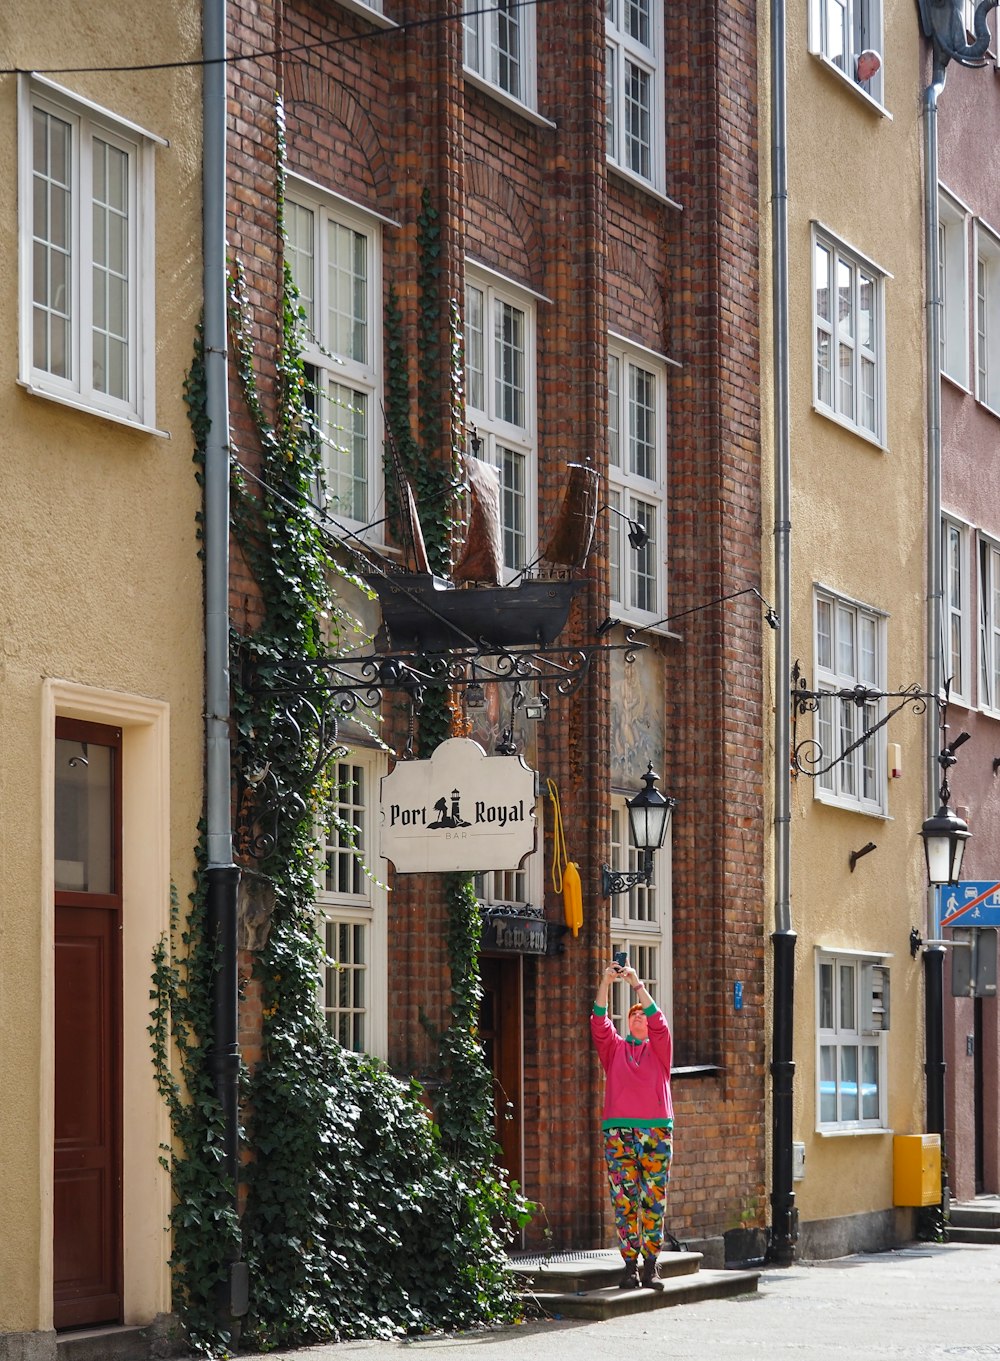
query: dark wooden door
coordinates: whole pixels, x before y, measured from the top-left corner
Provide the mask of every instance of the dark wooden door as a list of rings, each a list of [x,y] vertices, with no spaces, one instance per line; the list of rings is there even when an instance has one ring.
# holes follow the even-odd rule
[[[495,1136],[503,1155],[503,1163],[511,1179],[522,1183],[523,1082],[522,1077],[522,1023],[520,957],[483,957],[480,962],[483,993],[480,1014],[480,1039],[488,1065],[493,1075]]]
[[[56,730],[55,963],[54,1317],[56,1329],[122,1321],[121,1085],[121,754],[120,731],[102,726],[60,720]]]

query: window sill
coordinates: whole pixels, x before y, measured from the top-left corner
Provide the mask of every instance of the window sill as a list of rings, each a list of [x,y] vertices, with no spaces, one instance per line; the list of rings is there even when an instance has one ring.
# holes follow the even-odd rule
[[[860,85],[843,71],[825,55],[819,52],[812,52],[813,58],[841,84],[874,113],[888,121],[893,121],[893,116],[882,103],[862,89]]]
[[[556,129],[557,124],[543,116],[520,100],[504,91],[483,78],[468,68],[464,68],[464,77],[466,84],[472,86],[512,112],[519,115],[528,122],[538,127],[550,130]]]
[[[79,397],[40,387],[29,381],[18,379],[19,385],[32,395],[91,416],[114,423],[137,432],[168,440],[172,438],[170,433],[148,424],[137,417],[132,418],[92,405]]]
[[[993,418],[1000,419],[1000,410],[978,397],[976,399],[977,406],[986,413]]]
[[[891,815],[884,809],[869,805],[864,805],[821,789],[814,780],[814,800],[827,806],[886,822],[892,821]]]
[[[400,26],[395,21],[387,17],[384,13],[360,0],[336,0],[340,7],[354,14],[364,17],[380,28],[387,29],[394,29]]]
[[[814,412],[819,416],[830,421],[855,436],[860,440],[882,453],[889,453],[888,447],[881,438],[850,422],[833,410],[814,400],[812,406]]]
[[[946,372],[942,368],[940,376],[948,385],[955,388],[965,396],[973,396],[972,391],[966,381],[954,377]]]
[[[609,607],[616,626],[638,633],[646,633],[673,642],[683,642],[683,635],[666,627],[665,622],[659,622],[641,618],[630,614],[627,609],[616,602],[611,602]]]
[[[834,1139],[893,1135],[894,1129],[884,1127],[837,1128],[820,1126],[816,1128],[816,1133],[819,1137]]]
[[[680,212],[684,211],[683,205],[667,195],[652,184],[633,172],[609,160],[607,164],[608,173],[629,186],[642,192],[659,203],[668,207],[673,211]]]
[[[723,1070],[721,1065],[694,1065],[671,1068],[671,1081],[688,1078],[695,1079],[714,1078],[722,1075]]]

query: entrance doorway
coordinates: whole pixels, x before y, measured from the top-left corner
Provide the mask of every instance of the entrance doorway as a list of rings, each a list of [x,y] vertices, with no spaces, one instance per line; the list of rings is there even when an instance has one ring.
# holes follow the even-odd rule
[[[522,1184],[523,1110],[521,966],[521,956],[482,957],[480,961],[483,993],[480,1011],[480,1039],[487,1063],[493,1076],[495,1138],[502,1151],[503,1164],[512,1180]]]
[[[122,1321],[122,1035],[121,730],[103,725],[59,719],[55,727],[55,960],[54,1326],[59,1329]]]

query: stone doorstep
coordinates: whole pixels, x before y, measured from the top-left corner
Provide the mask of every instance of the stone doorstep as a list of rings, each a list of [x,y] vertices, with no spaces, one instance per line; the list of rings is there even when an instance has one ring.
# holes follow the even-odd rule
[[[590,1255],[583,1253],[565,1257],[519,1264],[513,1261],[507,1269],[524,1280],[526,1288],[538,1292],[562,1294],[581,1294],[617,1285],[623,1269],[622,1257],[616,1251]],[[703,1260],[702,1254],[695,1252],[663,1252],[658,1259],[658,1271],[662,1280],[698,1273]]]
[[[526,1301],[541,1313],[550,1316],[602,1320],[711,1299],[721,1299],[756,1293],[760,1273],[756,1271],[723,1270],[719,1271],[704,1271],[663,1279],[661,1289],[620,1290],[606,1287],[581,1293],[552,1293],[538,1290],[525,1292]]]
[[[126,1325],[73,1330],[59,1333],[56,1339],[56,1361],[144,1361],[150,1354],[149,1332],[147,1328]]]
[[[995,1244],[1000,1243],[1000,1227],[957,1225],[950,1223],[948,1229],[948,1240],[952,1242],[971,1244]]]
[[[949,1222],[952,1227],[989,1230],[1000,1229],[1000,1208],[994,1199],[989,1205],[979,1206],[968,1204],[952,1204],[949,1210]]]

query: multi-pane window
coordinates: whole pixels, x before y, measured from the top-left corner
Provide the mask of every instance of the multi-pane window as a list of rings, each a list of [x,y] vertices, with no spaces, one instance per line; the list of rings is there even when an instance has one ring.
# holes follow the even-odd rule
[[[285,206],[286,255],[297,290],[306,328],[305,362],[313,390],[319,436],[322,442],[328,511],[337,519],[361,526],[369,524],[379,494],[381,451],[378,356],[380,352],[380,277],[379,234],[371,220],[337,203],[309,197],[294,186]]]
[[[883,103],[883,74],[880,62],[872,62],[872,54],[883,52],[881,0],[810,0],[810,46],[878,103]],[[871,71],[874,64],[879,69]]]
[[[534,419],[534,307],[525,294],[470,272],[466,285],[465,347],[466,351],[466,393],[468,418],[481,441],[479,456],[498,470],[500,480],[504,567],[513,573],[531,562],[536,538],[536,469]]]
[[[662,0],[606,0],[605,14],[606,56],[606,111],[607,155],[612,164],[658,187],[662,187],[664,158],[663,62],[662,43]]]
[[[878,690],[883,688],[885,637],[885,618],[875,611],[818,590],[815,599],[817,688],[825,691],[814,718],[816,739],[822,752],[816,783],[819,793],[865,812],[885,812],[886,748],[885,729],[871,732],[882,713],[884,700],[840,696],[839,691]]]
[[[484,6],[477,0],[464,0],[464,65],[482,79],[521,103],[533,106],[535,97],[534,60],[534,6],[513,0],[501,0],[494,6]]]
[[[73,101],[71,97],[43,82],[22,78],[20,89],[21,315],[21,380],[34,391],[132,423],[152,424],[155,418],[154,387],[153,138],[107,114]]]
[[[946,518],[942,524],[942,585],[943,597],[942,620],[943,637],[942,642],[943,678],[950,681],[949,695],[953,699],[966,703],[971,702],[971,681],[969,661],[970,635],[970,605],[968,543],[968,531],[964,526]]]
[[[818,408],[836,417],[862,433],[882,442],[884,421],[883,377],[884,371],[883,304],[883,277],[877,270],[833,240],[816,233],[813,248],[814,357],[814,393]]]
[[[964,212],[950,196],[941,192],[939,196],[938,261],[938,290],[941,303],[940,360],[942,372],[965,387],[968,381],[968,335],[967,224]]]
[[[666,545],[665,540],[666,432],[665,369],[648,355],[614,340],[609,347],[608,378],[609,503],[614,513],[610,516],[610,594],[616,610],[639,622],[650,622],[664,613]]]
[[[977,224],[976,233],[976,397],[994,411],[1000,413],[1000,241],[981,224]]]
[[[979,621],[980,683],[979,703],[981,707],[1000,712],[1000,545],[983,537],[979,540]]]
[[[655,854],[651,885],[639,884],[626,893],[611,896],[611,952],[624,950],[654,999],[669,1018],[672,1006],[671,969],[670,847],[668,842]],[[611,807],[610,866],[614,871],[629,872],[641,869],[640,854],[630,844],[625,795],[614,795]],[[612,984],[609,1013],[624,1034],[624,1017],[635,998],[626,984]]]
[[[377,780],[382,767],[375,753],[357,752],[335,764],[331,773],[331,797],[319,828],[320,854],[317,901],[321,942],[326,955],[320,980],[319,1003],[330,1032],[343,1047],[385,1056],[386,892],[374,875],[379,867],[374,846],[374,831],[377,814]]]
[[[885,1034],[888,1027],[888,968],[859,956],[821,953],[817,954],[817,1117],[819,1128],[884,1128],[886,1111]]]

